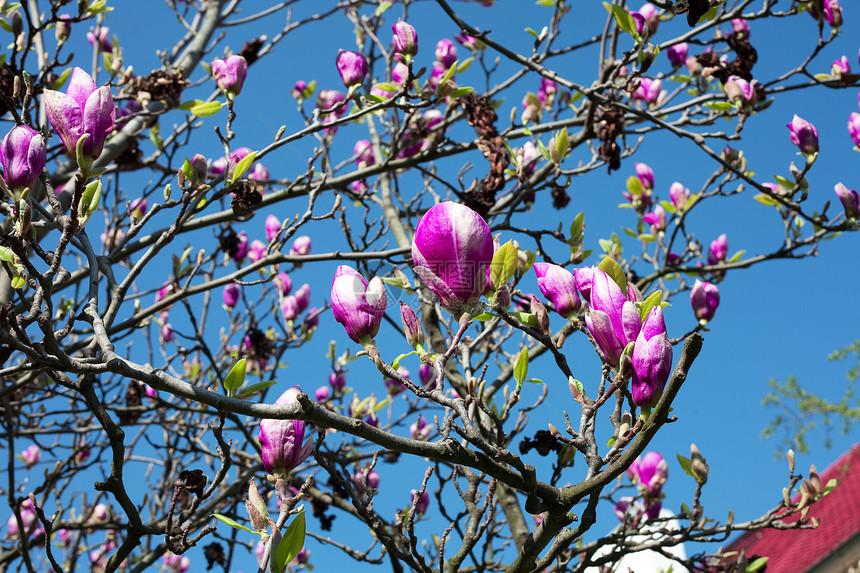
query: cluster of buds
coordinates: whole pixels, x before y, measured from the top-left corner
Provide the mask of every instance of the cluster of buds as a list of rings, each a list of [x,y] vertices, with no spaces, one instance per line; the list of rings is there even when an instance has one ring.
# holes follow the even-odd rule
[[[628,476],[632,483],[638,486],[640,496],[634,497],[622,497],[615,506],[615,512],[620,521],[632,527],[637,527],[645,516],[650,519],[658,518],[662,505],[662,488],[668,479],[668,466],[662,455],[657,452],[649,452],[634,461],[626,471]]]

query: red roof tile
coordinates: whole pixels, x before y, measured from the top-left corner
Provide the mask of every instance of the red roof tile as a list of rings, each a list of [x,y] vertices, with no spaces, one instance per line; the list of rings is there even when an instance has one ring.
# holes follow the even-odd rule
[[[820,526],[814,530],[781,530],[769,529],[744,533],[729,546],[728,551],[745,551],[747,555],[768,556],[767,573],[799,573],[807,571],[825,558],[858,532],[860,532],[860,444],[856,444],[820,475],[822,486],[826,485],[830,479],[838,479],[838,487],[811,507],[809,516],[819,518]]]

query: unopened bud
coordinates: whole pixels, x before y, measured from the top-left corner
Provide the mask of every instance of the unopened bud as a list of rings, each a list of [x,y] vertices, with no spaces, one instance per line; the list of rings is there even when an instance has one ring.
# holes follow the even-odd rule
[[[55,37],[58,42],[62,44],[64,42],[69,38],[70,32],[70,23],[67,21],[69,17],[68,15],[61,15],[55,26]]]
[[[709,467],[705,459],[697,448],[695,444],[691,444],[691,470],[697,483],[700,485],[704,485],[707,481],[708,477]]]
[[[246,508],[248,512],[253,529],[259,532],[267,530],[267,512],[264,500],[260,496],[253,480],[250,481],[248,492],[248,498],[245,502]]]
[[[559,439],[561,436],[558,430],[552,423],[548,423],[548,425],[549,431],[554,438]]]
[[[505,310],[510,307],[511,301],[511,295],[510,286],[507,284],[503,284],[498,290],[496,294],[496,300],[501,308]]]
[[[550,156],[551,160],[557,165],[560,161],[560,156],[556,148],[557,147],[556,142],[556,138],[554,137],[550,139],[550,140],[547,146]]]
[[[532,296],[530,304],[530,312],[536,317],[539,331],[545,334],[549,334],[549,317],[545,306],[534,296]]]
[[[783,500],[786,507],[790,507],[791,504],[790,495],[788,488],[783,488],[782,492],[783,496]]]
[[[566,335],[562,332],[559,336],[556,342],[556,348],[561,349],[566,339]]]
[[[205,181],[208,170],[207,160],[202,154],[195,154],[191,160],[191,164],[195,179],[195,183],[199,185]]]
[[[625,348],[619,360],[619,375],[622,381],[628,380],[631,376],[633,371],[632,358],[633,349],[634,349],[635,342],[630,342]]]
[[[24,25],[22,16],[17,10],[12,12],[9,19],[9,23],[12,31],[12,34],[16,36],[22,34]]]
[[[789,449],[786,455],[788,462],[790,471],[790,475],[794,473],[795,465],[795,454],[793,450],[794,449]]]
[[[404,303],[400,301],[402,319],[407,343],[414,348],[420,345],[423,346],[425,338],[421,324],[416,314],[413,309]]]
[[[810,482],[813,486],[815,490],[815,498],[822,492],[822,486],[820,477],[814,464],[812,464],[810,468],[809,477]]]
[[[23,82],[20,76],[15,76],[13,82],[13,96],[19,100],[23,99],[24,95],[24,87]]]
[[[801,514],[801,521],[806,521],[808,517],[809,509],[810,511],[810,506],[807,506],[802,509]]]
[[[624,436],[631,428],[633,423],[632,416],[629,411],[625,411],[622,417],[621,422],[619,428],[619,437]]]
[[[734,514],[732,510],[729,510],[728,518],[727,519],[726,523],[726,527],[729,528],[733,525],[734,518]]]

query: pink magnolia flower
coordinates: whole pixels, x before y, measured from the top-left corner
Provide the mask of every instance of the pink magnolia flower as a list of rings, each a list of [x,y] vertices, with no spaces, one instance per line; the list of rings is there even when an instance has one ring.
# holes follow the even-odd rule
[[[116,116],[113,98],[108,85],[97,88],[94,79],[82,69],[77,67],[72,72],[66,93],[50,90],[44,90],[44,104],[48,119],[55,132],[59,135],[68,153],[74,157],[77,144],[81,137],[88,136],[82,145],[83,154],[96,159],[101,153],[108,135],[112,131]]]
[[[305,461],[313,449],[313,440],[311,435],[305,442],[305,422],[300,420],[285,420],[263,419],[260,423],[259,438],[262,454],[262,460],[264,467],[269,474],[275,474],[284,475]],[[294,386],[284,392],[276,401],[275,405],[285,406],[295,403],[301,391],[300,386]]]

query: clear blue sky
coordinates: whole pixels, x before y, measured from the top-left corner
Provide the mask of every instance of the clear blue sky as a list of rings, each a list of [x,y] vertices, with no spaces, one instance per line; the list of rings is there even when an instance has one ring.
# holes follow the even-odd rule
[[[663,429],[651,445],[669,459],[670,475],[665,506],[677,510],[683,501],[691,502],[694,485],[674,460],[675,451],[687,455],[690,441],[696,442],[712,467],[703,499],[707,514],[722,519],[732,507],[738,521],[754,518],[780,501],[787,465],[773,461],[777,440],[763,441],[760,433],[775,412],[760,406],[771,377],[781,381],[793,374],[820,395],[834,399],[841,397],[849,364],[828,364],[826,354],[858,338],[858,238],[855,234],[822,244],[820,257],[802,261],[772,262],[730,273],[720,286],[721,304],[691,375],[673,406],[679,421]],[[821,135],[821,156],[809,178],[812,204],[832,201],[831,214],[840,209],[832,185],[841,180],[850,188],[858,187],[858,158],[846,131],[847,114],[857,110],[857,89],[837,91],[819,87],[782,96],[768,111],[748,119],[741,144],[751,168],[761,175],[788,174],[789,161],[801,162],[784,126],[796,112],[816,125]],[[244,90],[237,100],[236,145],[257,149],[269,143],[280,125],[287,125],[287,134],[302,127],[289,92],[297,80],[317,80],[319,88],[343,88],[333,62],[338,49],[355,49],[350,23],[344,17],[298,30],[250,69]],[[596,242],[624,226],[635,227],[634,212],[615,208],[636,160],[650,164],[656,173],[656,194],[667,200],[669,184],[677,180],[696,190],[713,170],[712,162],[692,145],[663,133],[647,140],[636,155],[610,176],[603,168],[573,181],[571,206],[560,212],[552,209],[547,196],[539,198],[531,214],[519,222],[547,228],[569,224],[576,212],[587,211],[586,248],[599,249]],[[705,245],[722,233],[728,233],[730,253],[744,248],[749,256],[771,250],[780,243],[781,223],[774,210],[753,201],[751,192],[717,202],[693,216],[690,227]],[[165,11],[145,3],[121,3],[105,20],[123,45],[126,61],[142,74],[158,64],[154,52],[181,32]],[[755,77],[769,79],[795,65],[815,44],[818,30],[810,17],[804,15],[771,23],[752,22],[752,40],[759,53]],[[526,54],[533,39],[522,31],[527,25],[540,31],[551,11],[517,0],[499,0],[491,10],[474,4],[456,6],[466,18]],[[326,382],[324,355],[330,338],[342,349],[351,344],[331,316],[324,316],[314,341],[295,354],[284,356],[290,366],[278,376],[284,389],[299,379],[307,392]],[[418,29],[420,41],[418,64],[430,66],[436,41],[459,32],[432,1],[413,6],[410,20]],[[532,417],[533,429],[561,423],[561,408],[576,409],[563,380],[547,365],[532,367],[550,383],[550,408],[545,407]],[[809,66],[812,72],[828,72],[831,62],[845,53],[856,66],[856,7],[846,1],[844,34]],[[379,501],[378,509],[402,507],[424,472],[413,463],[400,470],[384,467],[382,486],[403,490]],[[302,172],[312,141],[286,146],[263,160],[274,177],[292,177]],[[833,451],[823,451],[821,436],[812,436],[813,455],[798,457],[798,468],[804,472],[812,462],[822,469],[858,439],[857,430],[846,436],[835,436]],[[276,35],[283,25],[284,12],[257,25],[232,29],[207,62],[228,45],[236,51],[255,34]],[[579,379],[597,384],[598,362],[583,339],[570,339],[565,347]],[[585,8],[575,3],[582,15],[564,22],[567,39],[598,33],[606,15],[598,2]],[[303,268],[293,276],[294,285],[310,282],[315,306],[328,296],[334,264]],[[665,312],[670,337],[691,329],[695,321],[684,294]],[[594,57],[561,60],[556,71],[580,83],[591,83],[596,65]],[[197,132],[194,149],[214,158],[219,148],[212,128],[225,118],[223,112]],[[526,91],[536,91],[538,79],[531,78],[509,90],[499,113],[502,126],[512,105],[517,105]],[[335,141],[335,158],[348,159],[362,126],[339,131]],[[309,543],[318,571],[347,561],[339,552]],[[377,395],[384,392],[369,364],[354,364],[349,382],[375,384]],[[346,246],[335,233],[312,234],[315,253]],[[683,17],[662,23],[657,40],[664,41],[687,30]],[[76,64],[89,68],[88,44],[78,35]],[[460,77],[460,84],[482,86],[477,65]],[[282,204],[271,210],[282,218],[304,207],[300,199],[298,205]],[[349,517],[339,515],[333,536],[348,535]],[[263,212],[243,227],[262,236]],[[292,14],[296,19],[321,3],[299,3]],[[593,530],[606,532],[617,524],[609,514]],[[476,168],[470,175],[482,176],[486,168],[480,156],[472,156]],[[666,57],[660,54],[652,72],[668,72]],[[520,288],[537,293],[535,278],[527,276]],[[587,149],[574,151],[574,161],[589,158]],[[634,240],[626,239],[625,254],[637,252]],[[355,542],[357,549],[369,545],[369,535]],[[210,82],[197,91],[199,98],[209,94]],[[444,164],[449,173],[456,173],[458,162]],[[127,177],[124,192],[135,196]],[[717,126],[731,131],[735,121]],[[249,2],[257,9],[269,2]],[[533,452],[526,461],[540,463]],[[551,255],[565,256],[557,246]],[[190,79],[201,80],[202,70]],[[514,69],[504,61],[501,69]]]

